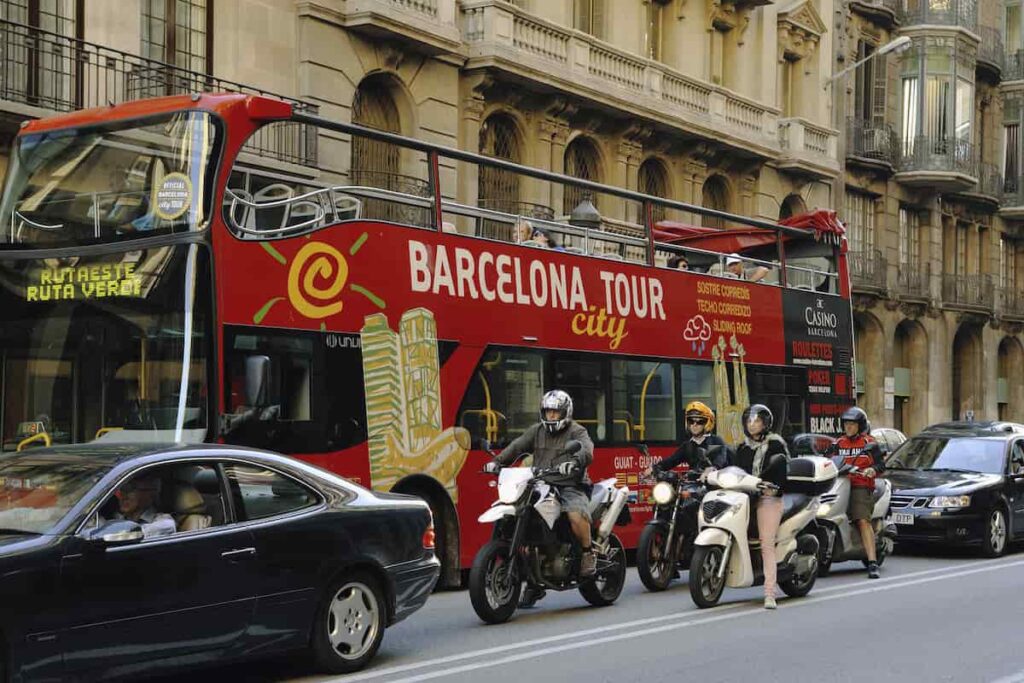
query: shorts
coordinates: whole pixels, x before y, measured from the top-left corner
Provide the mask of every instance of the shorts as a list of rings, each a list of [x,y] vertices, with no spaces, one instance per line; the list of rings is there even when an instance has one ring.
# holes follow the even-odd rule
[[[578,488],[566,486],[567,487],[559,487],[559,493],[562,512],[566,513],[573,512],[579,513],[589,520],[589,506],[590,500],[586,493]]]
[[[851,492],[848,513],[848,518],[855,521],[861,519],[870,521],[875,503],[873,496],[873,489],[862,488],[858,487],[851,487]]]

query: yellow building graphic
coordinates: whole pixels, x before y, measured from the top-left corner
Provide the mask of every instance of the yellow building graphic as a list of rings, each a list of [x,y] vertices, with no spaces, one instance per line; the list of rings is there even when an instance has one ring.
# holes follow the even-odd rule
[[[717,432],[729,446],[736,446],[744,440],[742,413],[750,403],[745,364],[745,347],[732,335],[727,345],[724,336],[720,336],[718,342],[711,347],[716,395],[716,416]],[[735,397],[731,395],[726,362],[726,356],[732,356],[733,385],[735,389]]]
[[[457,476],[466,459],[469,436],[465,429],[454,427],[443,429],[441,414],[441,387],[435,318],[429,310],[417,308],[405,312],[400,319],[397,332],[390,330],[385,313],[366,316],[361,334],[372,488],[388,491],[401,479],[412,474],[423,474],[433,477],[446,487],[453,500],[457,501]]]

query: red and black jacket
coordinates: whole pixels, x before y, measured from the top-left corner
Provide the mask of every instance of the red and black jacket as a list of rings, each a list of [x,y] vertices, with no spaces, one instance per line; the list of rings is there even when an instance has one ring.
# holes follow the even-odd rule
[[[877,447],[865,453],[869,446],[877,443],[869,434],[861,433],[854,437],[843,436],[836,441],[825,453],[830,456],[837,456],[842,458],[842,465],[851,465],[861,470],[873,468],[877,474],[881,472],[884,468],[881,452]],[[875,478],[857,474],[850,474],[851,487],[873,489],[875,484]]]

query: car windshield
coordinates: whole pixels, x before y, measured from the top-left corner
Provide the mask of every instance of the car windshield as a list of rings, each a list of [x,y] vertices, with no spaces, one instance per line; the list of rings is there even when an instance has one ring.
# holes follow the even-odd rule
[[[154,235],[203,229],[207,221],[220,141],[219,128],[211,114],[195,111],[183,111],[157,117],[84,128],[70,128],[26,134],[16,139],[0,212],[0,248],[40,248],[109,242]]]
[[[972,472],[1000,474],[1004,472],[1006,444],[1005,440],[986,438],[954,438],[943,436],[917,436],[904,443],[887,462],[887,467],[895,469],[950,470],[960,470]]]
[[[109,466],[92,458],[84,457],[80,454],[27,453],[8,456],[0,461],[0,534],[47,534],[67,513],[109,470]]]
[[[209,314],[209,261],[206,248],[196,245],[178,245],[61,259],[0,259],[0,427],[3,452],[95,440],[146,441],[203,441],[207,424],[206,375]]]

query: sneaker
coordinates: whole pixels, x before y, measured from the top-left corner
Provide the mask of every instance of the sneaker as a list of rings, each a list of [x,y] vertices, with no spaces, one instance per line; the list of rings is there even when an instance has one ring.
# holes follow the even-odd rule
[[[764,602],[764,608],[768,610],[775,610],[777,607],[776,599],[770,596],[766,596]]]
[[[868,566],[868,575],[869,579],[879,579],[880,575],[879,568],[877,562],[871,562]]]
[[[546,591],[542,588],[538,588],[531,586],[527,586],[522,593],[519,604],[519,608],[531,608],[535,606],[537,602],[545,597]]]
[[[596,558],[593,552],[588,551],[583,553],[580,568],[580,573],[582,577],[591,577],[595,575],[596,571]]]

